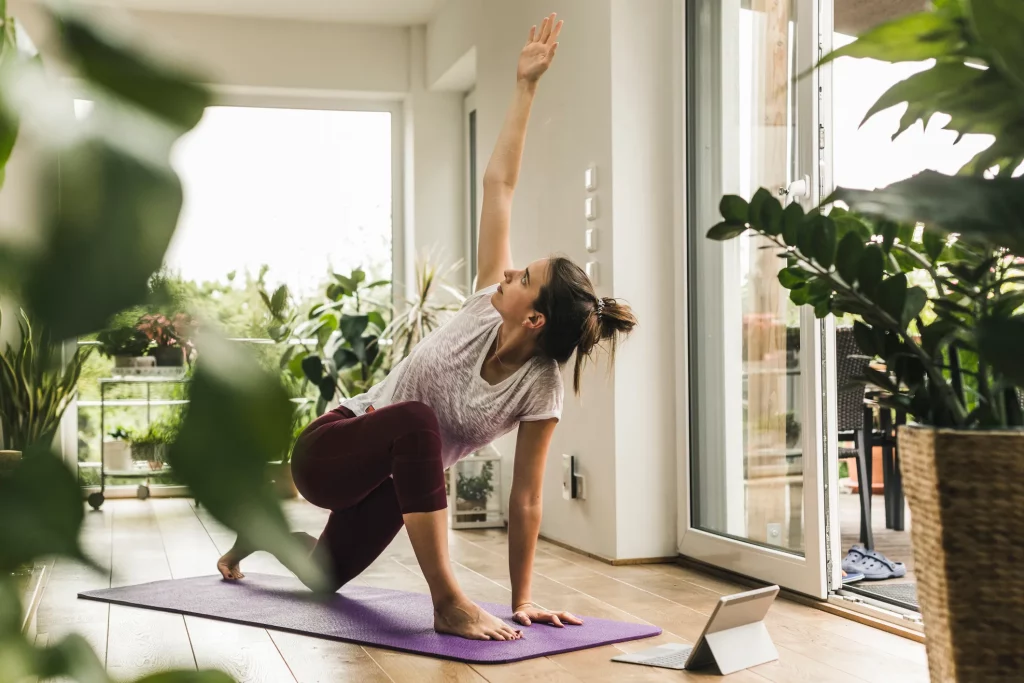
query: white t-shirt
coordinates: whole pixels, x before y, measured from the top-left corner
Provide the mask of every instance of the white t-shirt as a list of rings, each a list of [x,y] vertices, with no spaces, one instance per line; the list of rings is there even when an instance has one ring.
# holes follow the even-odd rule
[[[517,427],[520,422],[560,418],[563,403],[564,391],[559,368],[554,360],[534,357],[506,379],[492,386],[481,375],[481,369],[487,353],[493,344],[501,321],[500,315],[490,302],[496,289],[495,285],[479,291],[469,297],[455,316],[416,345],[410,355],[393,368],[387,378],[363,394],[340,403],[357,415],[362,415],[370,404],[376,409],[399,402],[419,401],[433,408],[440,426],[442,441],[442,457],[445,469]]]

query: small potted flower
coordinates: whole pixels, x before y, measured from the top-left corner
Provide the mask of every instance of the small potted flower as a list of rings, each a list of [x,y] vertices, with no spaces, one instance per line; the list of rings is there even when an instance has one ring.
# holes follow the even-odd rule
[[[104,451],[104,461],[105,469],[113,471],[126,471],[132,468],[131,446],[130,442],[131,436],[128,430],[122,427],[118,427],[108,433],[109,439],[105,439],[103,447]]]
[[[182,313],[177,313],[171,319],[162,314],[151,314],[142,316],[137,327],[147,338],[152,345],[148,352],[150,356],[155,358],[158,367],[179,367],[183,366],[193,348],[191,338],[194,328],[194,323],[189,315]]]

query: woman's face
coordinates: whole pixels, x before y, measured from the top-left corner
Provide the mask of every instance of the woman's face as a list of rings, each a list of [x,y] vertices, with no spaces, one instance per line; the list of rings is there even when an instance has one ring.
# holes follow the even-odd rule
[[[512,269],[504,271],[504,279],[499,283],[498,290],[492,297],[492,303],[501,314],[506,323],[538,330],[544,325],[544,316],[534,309],[534,304],[539,295],[541,288],[547,284],[549,272],[549,260],[545,258],[533,262],[522,270]]]

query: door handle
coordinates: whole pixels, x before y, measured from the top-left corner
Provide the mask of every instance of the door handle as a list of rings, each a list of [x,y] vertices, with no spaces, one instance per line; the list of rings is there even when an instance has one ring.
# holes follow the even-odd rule
[[[780,186],[777,190],[777,195],[793,198],[810,198],[810,180],[809,176],[805,175],[800,178],[792,182],[787,186]]]

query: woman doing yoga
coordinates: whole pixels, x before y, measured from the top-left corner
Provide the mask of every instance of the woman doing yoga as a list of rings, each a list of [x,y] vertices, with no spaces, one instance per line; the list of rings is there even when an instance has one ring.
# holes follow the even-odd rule
[[[583,623],[569,613],[544,610],[531,601],[532,568],[541,520],[542,481],[549,445],[563,406],[563,388],[559,368],[575,353],[574,389],[578,392],[582,366],[599,341],[612,342],[637,324],[629,307],[613,299],[597,297],[586,274],[567,258],[542,258],[519,270],[512,265],[509,235],[513,194],[518,178],[529,116],[539,80],[552,63],[562,25],[553,14],[532,30],[519,58],[515,94],[483,179],[484,189],[479,241],[477,290],[453,318],[418,344],[384,381],[315,420],[299,438],[292,461],[294,483],[307,501],[332,512],[319,540],[303,535],[338,589],[357,576],[379,557],[404,525],[433,599],[435,630],[472,639],[515,640],[522,633],[476,606],[458,586],[449,562],[444,470],[507,432],[518,427],[508,528],[512,608],[517,624],[546,623],[558,626]],[[217,563],[225,579],[242,579],[239,563],[248,553],[236,546]]]

